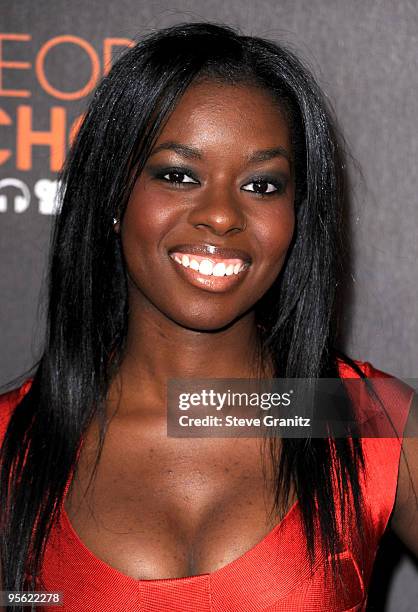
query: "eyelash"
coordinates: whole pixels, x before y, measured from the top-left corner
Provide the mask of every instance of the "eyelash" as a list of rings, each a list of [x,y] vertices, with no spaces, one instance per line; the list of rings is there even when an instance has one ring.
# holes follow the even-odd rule
[[[186,168],[175,167],[171,167],[160,171],[155,174],[155,178],[162,180],[173,185],[177,188],[182,188],[186,185],[191,185],[199,182],[192,172]],[[254,177],[244,186],[257,183],[267,183],[267,185],[273,185],[276,189],[272,191],[264,193],[257,192],[253,190],[245,189],[243,190],[262,198],[275,195],[280,195],[284,193],[286,189],[286,180],[279,180],[272,176],[265,175]],[[185,182],[177,181],[170,181],[164,177],[167,175],[176,173],[190,178],[194,180]]]

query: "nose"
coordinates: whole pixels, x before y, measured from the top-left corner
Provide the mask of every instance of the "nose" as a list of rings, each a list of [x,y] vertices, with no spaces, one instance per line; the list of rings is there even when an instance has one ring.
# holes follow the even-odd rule
[[[235,233],[244,231],[247,225],[245,213],[244,212],[229,189],[212,189],[211,193],[207,193],[199,198],[199,202],[191,211],[189,215],[189,221],[195,228],[206,228],[217,235],[223,235],[229,233]]]

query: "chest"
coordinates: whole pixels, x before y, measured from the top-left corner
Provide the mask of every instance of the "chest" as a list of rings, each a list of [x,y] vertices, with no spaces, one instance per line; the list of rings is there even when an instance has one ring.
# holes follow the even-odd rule
[[[175,578],[212,572],[240,557],[263,539],[282,518],[271,512],[274,492],[271,468],[267,458],[268,444],[264,450],[259,439],[229,438],[201,439],[167,438],[164,422],[139,429],[128,422],[115,422],[109,427],[96,473],[92,476],[98,431],[90,429],[84,443],[73,481],[65,502],[65,510],[74,530],[93,554],[124,574],[139,579]],[[295,501],[291,495],[288,507]]]

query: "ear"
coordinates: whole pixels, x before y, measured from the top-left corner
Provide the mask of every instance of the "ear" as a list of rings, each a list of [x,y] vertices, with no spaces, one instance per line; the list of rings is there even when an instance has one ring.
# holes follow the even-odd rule
[[[113,220],[113,227],[114,231],[118,234],[120,233],[120,221],[114,217]]]

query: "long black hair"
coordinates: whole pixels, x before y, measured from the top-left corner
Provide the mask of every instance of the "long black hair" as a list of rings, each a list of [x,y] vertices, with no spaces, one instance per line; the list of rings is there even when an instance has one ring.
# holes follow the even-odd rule
[[[177,25],[148,34],[119,59],[97,87],[61,174],[61,209],[55,222],[50,253],[46,334],[42,356],[34,368],[32,386],[13,412],[4,440],[0,478],[1,536],[1,560],[4,590],[34,589],[41,566],[43,552],[51,527],[58,518],[66,484],[77,459],[80,442],[94,416],[100,421],[100,449],[105,435],[104,402],[110,381],[121,363],[127,334],[128,304],[126,276],[120,242],[112,226],[113,217],[123,218],[129,195],[166,120],[189,84],[203,78],[262,87],[275,97],[288,118],[294,144],[296,192],[295,200],[296,230],[285,266],[272,288],[254,305],[263,354],[272,357],[276,377],[339,377],[338,358],[344,360],[362,376],[356,364],[336,350],[336,287],[342,273],[343,241],[344,174],[341,141],[334,126],[333,115],[309,70],[291,51],[271,41],[242,34],[228,26],[205,22]],[[287,505],[291,481],[299,500],[311,563],[315,557],[315,519],[319,519],[321,543],[328,555],[337,553],[339,541],[331,464],[334,455],[340,479],[341,508],[354,507],[360,525],[362,499],[359,475],[364,459],[359,439],[283,439],[279,455],[271,445],[276,477],[276,504]]]

